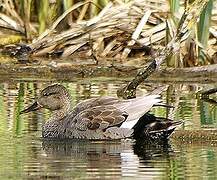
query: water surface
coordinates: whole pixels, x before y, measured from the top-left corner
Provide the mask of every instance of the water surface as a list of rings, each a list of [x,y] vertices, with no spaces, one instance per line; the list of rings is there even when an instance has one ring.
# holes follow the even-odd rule
[[[168,144],[145,144],[141,142],[136,142],[132,140],[116,141],[80,141],[76,140],[68,141],[46,141],[41,138],[41,125],[48,119],[50,114],[47,110],[21,115],[18,113],[25,107],[32,103],[39,93],[40,89],[51,83],[50,82],[30,81],[28,82],[16,81],[9,81],[0,83],[0,142],[1,146],[0,153],[0,179],[122,179],[145,179],[217,179],[217,145],[210,143],[196,143],[191,144],[173,141]],[[174,109],[167,110],[164,108],[155,108],[152,112],[159,116],[169,117],[176,120],[183,120],[184,123],[181,129],[200,129],[217,128],[217,106],[201,100],[197,97],[196,93],[202,89],[208,89],[216,86],[216,84],[171,84],[162,94],[163,101],[173,105]],[[63,83],[69,90],[73,98],[72,102],[74,105],[80,101],[92,97],[97,97],[103,95],[116,95],[116,90],[124,82],[107,80],[84,80],[77,82],[65,82]],[[140,87],[138,91],[138,95],[144,94],[151,90],[153,84],[147,84]],[[211,98],[216,99],[215,94]]]

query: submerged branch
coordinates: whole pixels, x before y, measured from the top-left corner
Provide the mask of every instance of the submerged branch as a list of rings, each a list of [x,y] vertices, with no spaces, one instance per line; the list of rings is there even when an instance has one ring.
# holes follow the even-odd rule
[[[146,67],[139,70],[139,71],[135,78],[129,83],[124,88],[118,89],[117,93],[118,97],[123,97],[125,99],[131,98],[135,98],[136,96],[136,89],[138,86],[140,84],[148,77],[154,72],[157,66],[155,59],[146,69]]]
[[[206,96],[217,92],[217,88],[213,88],[202,92],[201,93],[202,96]]]
[[[208,90],[206,90],[198,93],[201,95],[201,99],[204,101],[211,103],[209,104],[217,105],[217,101],[213,99],[210,99],[209,95],[212,94],[217,93],[217,88],[213,88]]]

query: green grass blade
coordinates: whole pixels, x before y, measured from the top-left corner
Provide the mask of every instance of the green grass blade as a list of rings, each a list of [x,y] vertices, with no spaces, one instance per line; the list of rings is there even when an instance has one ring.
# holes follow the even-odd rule
[[[211,23],[211,18],[213,6],[213,0],[209,0],[209,1],[205,8],[202,12],[200,16],[200,20],[198,24],[198,41],[203,45],[204,49],[206,49],[208,44],[209,34],[209,30]],[[203,55],[201,47],[199,50],[199,60],[200,64],[205,64],[205,57]]]
[[[46,28],[46,20],[48,15],[49,1],[47,0],[41,0],[40,3],[39,8],[39,12],[38,16],[39,20],[39,34],[41,34]]]
[[[179,11],[180,5],[180,0],[169,0],[170,10],[171,14],[173,15]]]

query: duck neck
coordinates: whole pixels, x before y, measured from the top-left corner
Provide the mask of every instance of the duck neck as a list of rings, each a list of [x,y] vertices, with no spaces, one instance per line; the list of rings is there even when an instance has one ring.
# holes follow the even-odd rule
[[[71,103],[69,102],[67,103],[62,107],[59,109],[52,112],[52,116],[51,116],[50,120],[55,121],[60,121],[64,119],[65,116],[66,118],[67,114],[68,116],[71,110]]]

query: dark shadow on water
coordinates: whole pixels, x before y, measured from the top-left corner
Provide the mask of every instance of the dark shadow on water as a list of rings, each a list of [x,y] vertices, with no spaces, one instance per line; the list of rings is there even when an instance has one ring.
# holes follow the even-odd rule
[[[169,141],[154,142],[146,141],[136,141],[134,145],[133,146],[134,153],[143,160],[146,161],[146,160],[150,160],[157,157],[161,157],[162,159],[166,158],[167,159],[174,151]]]

